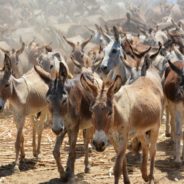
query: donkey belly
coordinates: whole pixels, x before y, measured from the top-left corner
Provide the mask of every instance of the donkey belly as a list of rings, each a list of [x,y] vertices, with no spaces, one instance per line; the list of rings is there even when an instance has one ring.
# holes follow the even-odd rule
[[[92,127],[92,123],[90,118],[90,121],[89,119],[87,120],[83,119],[85,120],[81,120],[79,127],[81,129],[87,129],[91,127]]]
[[[86,129],[92,127],[91,119],[83,119],[79,120],[76,116],[75,118],[70,116],[70,114],[69,116],[68,114],[63,117],[64,118],[64,122],[65,126],[69,129],[73,129],[79,122],[79,129]]]

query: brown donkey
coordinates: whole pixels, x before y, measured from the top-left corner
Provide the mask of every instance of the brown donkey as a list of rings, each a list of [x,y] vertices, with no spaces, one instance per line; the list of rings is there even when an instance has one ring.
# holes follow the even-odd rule
[[[91,99],[91,95],[83,89],[80,83],[80,74],[73,79],[66,79],[67,75],[67,70],[61,62],[60,64],[59,76],[55,80],[50,82],[49,89],[47,93],[47,98],[51,114],[52,128],[53,131],[57,136],[53,154],[56,161],[59,173],[62,180],[65,181],[72,179],[74,172],[74,166],[76,154],[75,151],[76,143],[79,129],[83,130],[84,136],[85,158],[85,172],[89,172],[88,153],[88,144],[90,140],[90,137],[92,137],[91,133],[93,133],[93,129],[91,129],[92,125],[91,120],[91,112],[89,111],[89,107]],[[61,163],[60,152],[60,148],[64,137],[67,132],[69,139],[69,153],[67,162],[66,171],[64,169]],[[91,79],[89,80],[95,81],[92,74],[88,72],[87,76]],[[50,80],[48,77],[41,72],[39,73],[42,77]]]
[[[109,85],[103,83],[100,93],[96,85],[92,84],[86,77],[85,75],[81,75],[81,82],[83,86],[86,90],[91,92],[95,99],[90,108],[92,113],[92,122],[95,128],[95,132],[93,138],[93,144],[97,151],[104,151],[108,143],[108,138],[113,145],[116,152],[117,156],[114,168],[114,183],[117,184],[122,173],[124,177],[124,183],[130,183],[127,171],[126,164],[126,159],[125,154],[127,146],[128,138],[131,134],[140,140],[142,147],[143,157],[141,169],[143,180],[151,182],[154,178],[154,163],[156,151],[156,144],[158,136],[161,119],[162,112],[163,94],[160,77],[156,69],[151,67],[147,70],[146,75],[136,80],[133,84],[121,87],[122,81],[118,75],[115,79],[114,82]],[[150,151],[151,162],[150,167],[150,175],[147,174],[147,169],[148,151]],[[150,131],[150,141],[147,140],[146,132]]]

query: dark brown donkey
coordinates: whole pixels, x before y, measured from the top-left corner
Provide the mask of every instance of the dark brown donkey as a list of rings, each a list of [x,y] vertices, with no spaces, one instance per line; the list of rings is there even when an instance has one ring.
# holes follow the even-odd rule
[[[66,69],[63,64],[60,64],[59,76],[55,80],[51,82],[47,95],[47,97],[52,118],[52,129],[57,135],[55,147],[53,152],[57,165],[60,176],[64,181],[67,181],[73,177],[74,173],[74,164],[76,155],[75,150],[78,132],[80,128],[84,130],[85,137],[85,172],[89,171],[88,155],[88,151],[89,135],[93,132],[90,128],[92,127],[91,118],[91,113],[89,110],[89,106],[92,96],[83,89],[80,83],[80,75],[75,77],[74,79],[66,79],[67,74]],[[69,154],[67,163],[66,172],[64,172],[64,169],[61,163],[60,154],[60,146],[67,131],[68,134],[70,147],[69,150]],[[88,73],[90,80],[93,80],[93,76]],[[40,72],[40,74],[44,79],[44,74]]]
[[[93,138],[93,144],[97,151],[103,152],[108,144],[108,139],[110,140],[114,147],[117,154],[114,170],[115,184],[118,184],[122,173],[124,177],[124,183],[130,183],[126,167],[126,158],[125,154],[127,146],[128,138],[131,135],[138,138],[140,140],[143,154],[143,157],[141,169],[143,179],[146,181],[152,182],[154,178],[154,163],[156,152],[156,145],[161,118],[162,112],[163,95],[161,83],[161,79],[158,73],[155,68],[149,68],[145,76],[139,78],[132,84],[121,87],[122,83],[121,77],[117,76],[112,84],[107,86],[105,83],[102,85],[102,89],[99,91],[96,85],[92,84],[86,77],[85,75],[81,75],[81,82],[85,90],[91,92],[95,99],[90,108],[92,113],[92,122],[95,128],[95,132]],[[148,150],[150,153],[150,158],[151,162],[150,167],[150,175],[147,174],[147,170]],[[147,140],[146,132],[150,130],[150,141]]]

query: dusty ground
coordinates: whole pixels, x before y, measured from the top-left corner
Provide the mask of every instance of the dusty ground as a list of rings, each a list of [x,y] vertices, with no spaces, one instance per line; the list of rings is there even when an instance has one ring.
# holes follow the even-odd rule
[[[32,154],[32,148],[31,144],[32,136],[31,128],[29,123],[29,119],[27,119],[26,126],[24,130],[25,136],[25,144],[26,158],[24,162],[20,165],[21,173],[12,173],[12,169],[13,163],[15,157],[14,146],[16,129],[13,123],[11,114],[5,118],[0,118],[0,183],[11,184],[56,184],[61,183],[58,177],[59,177],[54,159],[52,155],[53,146],[54,146],[55,137],[49,128],[44,130],[41,151],[42,149],[41,159],[38,161],[34,160]],[[75,183],[82,184],[109,184],[113,183],[113,176],[110,176],[108,172],[114,162],[114,158],[115,154],[111,146],[103,153],[96,153],[94,150],[90,155],[92,165],[90,174],[84,174],[83,169],[84,171],[83,159],[84,161],[82,145],[82,140],[83,139],[79,138],[77,148],[77,158],[75,166],[75,172],[76,176],[75,179]],[[155,171],[155,176],[157,183],[161,184],[178,183],[184,183],[184,166],[179,167],[179,168],[174,165],[172,157],[172,151],[173,149],[169,139],[165,137],[164,132],[165,128],[163,123],[161,126],[158,144],[158,149],[156,158]],[[140,184],[144,183],[141,177],[139,168],[140,164],[140,161],[135,161],[134,157],[130,154],[128,154],[128,165],[129,175],[132,183]],[[62,161],[64,165],[66,163],[67,149],[67,139],[66,137],[62,150]]]

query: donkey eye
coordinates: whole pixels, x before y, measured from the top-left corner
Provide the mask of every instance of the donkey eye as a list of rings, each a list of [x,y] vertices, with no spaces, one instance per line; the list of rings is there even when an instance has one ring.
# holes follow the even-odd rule
[[[108,115],[109,116],[113,115],[112,114],[112,110],[109,110]]]
[[[50,69],[51,69],[55,66],[52,65],[50,65]]]
[[[117,49],[112,49],[112,53],[114,54],[117,53]]]
[[[63,104],[67,102],[67,97],[63,98],[62,102]]]
[[[6,85],[5,83],[5,88],[9,87],[10,85],[8,82]]]
[[[92,103],[89,107],[89,111],[92,112],[93,112],[94,108],[93,104]]]
[[[50,103],[50,95],[47,95],[46,98],[47,103]]]

